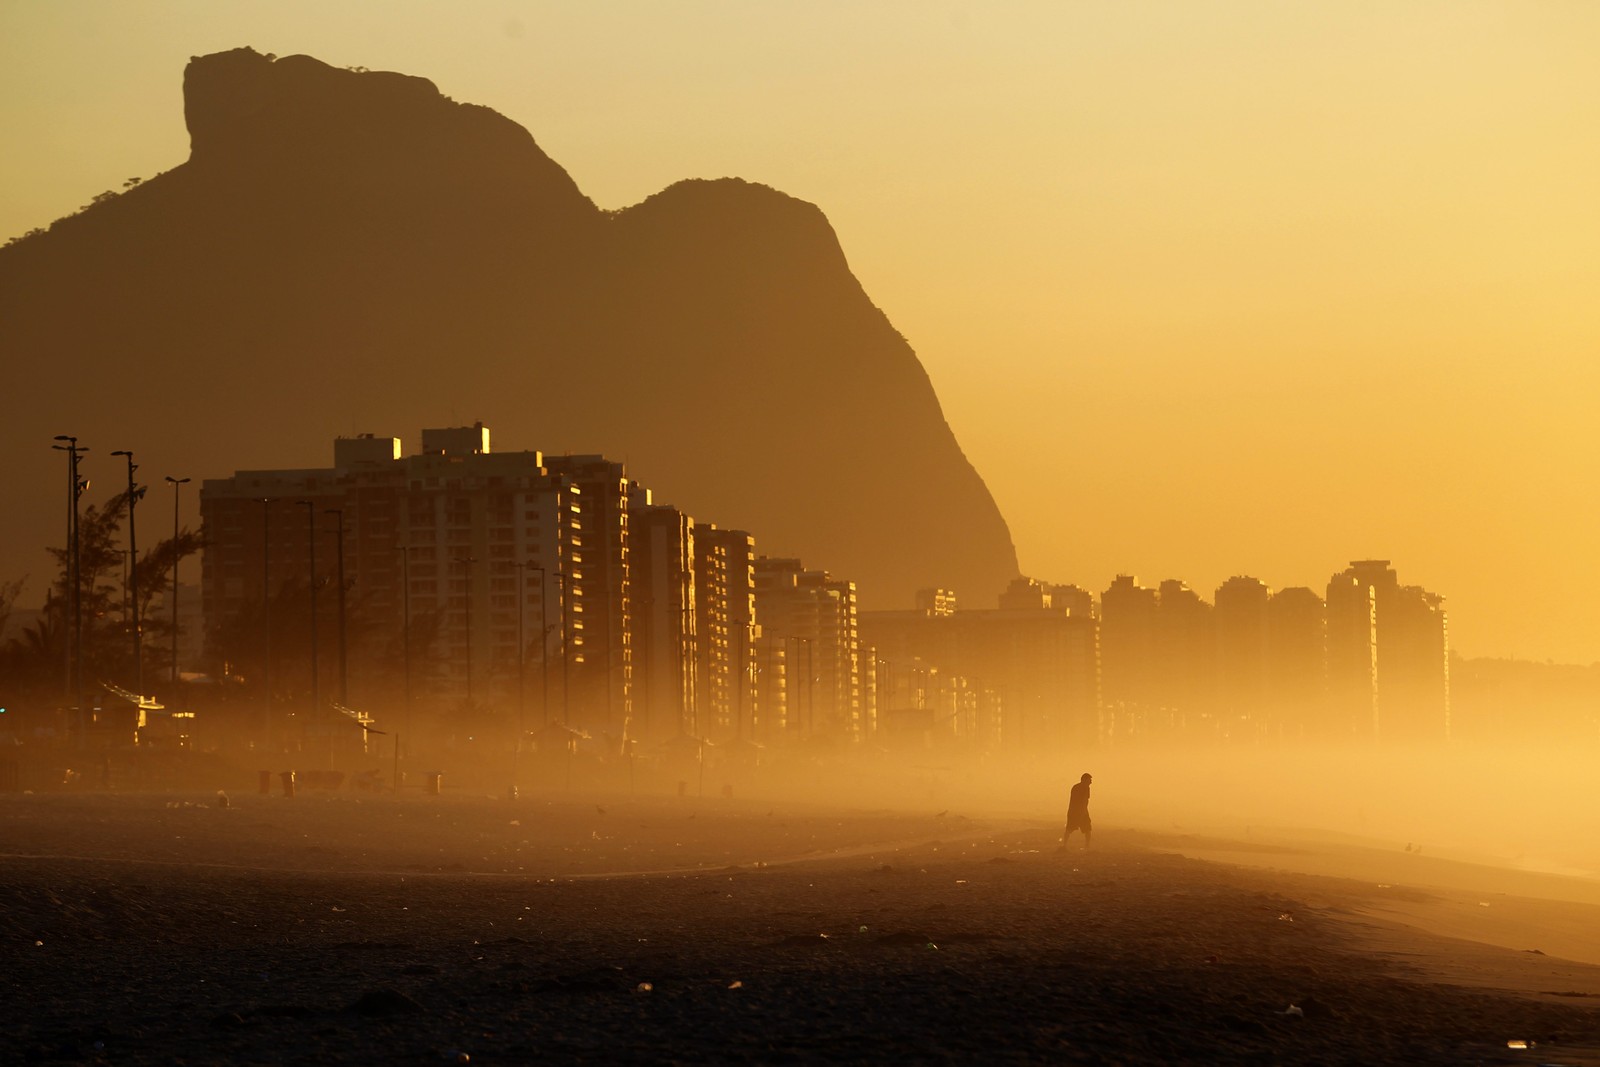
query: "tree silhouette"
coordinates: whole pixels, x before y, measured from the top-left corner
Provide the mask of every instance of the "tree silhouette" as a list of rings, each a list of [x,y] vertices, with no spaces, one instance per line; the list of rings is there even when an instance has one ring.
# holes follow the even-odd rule
[[[125,490],[100,505],[87,506],[79,518],[79,608],[82,626],[84,676],[87,686],[109,681],[131,689],[136,685],[133,650],[133,608],[126,597],[125,560],[121,531],[128,512],[129,496]],[[37,621],[0,649],[0,667],[21,696],[43,701],[64,683],[71,620],[71,553],[68,547],[47,548],[58,569],[47,595],[45,610]],[[197,553],[203,544],[201,535],[182,528],[175,538],[167,538],[141,554],[133,566],[137,568],[146,680],[157,677],[164,664],[170,666],[170,638],[172,627],[170,619],[149,617],[150,602],[168,585],[162,580],[176,561]],[[0,585],[0,595],[21,588],[20,580]]]

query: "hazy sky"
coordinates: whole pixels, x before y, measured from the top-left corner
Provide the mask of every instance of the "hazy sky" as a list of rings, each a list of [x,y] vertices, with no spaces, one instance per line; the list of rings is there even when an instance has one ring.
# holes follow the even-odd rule
[[[188,57],[238,46],[426,76],[454,99],[488,105],[523,125],[601,207],[627,206],[681,177],[744,176],[818,204],[828,214],[864,287],[921,355],[957,436],[1008,517],[1026,573],[1101,589],[1119,572],[1185,579],[1207,596],[1232,573],[1320,589],[1350,558],[1391,558],[1402,578],[1447,596],[1454,647],[1465,654],[1600,660],[1600,195],[1600,5],[1586,2],[911,2],[367,3],[6,0],[0,4],[0,237],[43,225],[132,176],[150,176],[187,158],[180,80]]]

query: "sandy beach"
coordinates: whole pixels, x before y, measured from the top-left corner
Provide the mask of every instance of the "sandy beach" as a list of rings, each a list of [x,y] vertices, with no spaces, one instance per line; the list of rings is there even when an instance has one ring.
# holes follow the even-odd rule
[[[89,792],[0,796],[0,935],[8,1022],[0,1036],[0,1061],[53,1063],[832,1062],[1600,1063],[1600,968],[1589,964],[1600,908],[1544,875],[1503,879],[1442,861],[1379,871],[1395,857],[1353,855],[1322,843],[1236,842],[1101,826],[1092,851],[1059,848],[1057,825],[943,812],[841,810],[755,800],[612,796],[239,795]]]

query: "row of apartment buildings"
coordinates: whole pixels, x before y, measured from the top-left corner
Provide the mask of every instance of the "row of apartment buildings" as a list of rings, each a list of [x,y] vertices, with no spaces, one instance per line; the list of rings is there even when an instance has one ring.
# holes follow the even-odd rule
[[[396,437],[338,438],[328,469],[244,471],[202,485],[201,506],[207,541],[202,586],[213,673],[254,681],[266,707],[352,705],[411,730],[413,708],[439,723],[472,721],[450,707],[513,709],[522,730],[557,723],[598,739],[850,742],[942,738],[982,750],[1199,740],[1443,740],[1450,732],[1448,630],[1441,598],[1400,582],[1386,560],[1359,561],[1329,579],[1325,596],[1303,586],[1273,591],[1255,578],[1232,577],[1207,601],[1179,580],[1148,588],[1122,575],[1101,593],[1019,577],[991,609],[958,609],[954,593],[930,588],[912,610],[858,613],[855,585],[789,559],[760,556],[750,533],[707,524],[664,504],[605,457],[491,451],[489,429],[481,426],[423,430],[420,452],[405,456]]]
[[[864,703],[854,584],[789,560],[759,557],[749,532],[722,529],[659,503],[618,464],[596,455],[548,456],[536,451],[493,452],[487,426],[423,430],[420,452],[405,456],[398,438],[367,435],[336,440],[331,468],[245,471],[203,483],[200,506],[207,540],[202,588],[213,673],[255,683],[268,718],[279,705],[350,706],[422,729],[471,718],[441,708],[515,710],[521,731],[556,723],[595,738],[662,741],[677,737],[764,741],[796,736],[856,739],[871,729],[872,708]],[[412,722],[418,708],[433,722]]]
[[[1417,586],[1402,586],[1388,560],[1357,561],[1328,580],[1325,597],[1304,586],[1273,591],[1255,577],[1233,577],[1218,587],[1210,603],[1177,579],[1146,588],[1133,576],[1120,575],[1097,597],[1082,588],[1020,578],[1002,595],[996,611],[956,611],[948,594],[928,594],[915,611],[864,613],[862,636],[884,658],[922,665],[965,679],[993,712],[972,729],[1018,745],[1131,744],[1172,741],[1442,742],[1451,734],[1448,624],[1442,598]]]

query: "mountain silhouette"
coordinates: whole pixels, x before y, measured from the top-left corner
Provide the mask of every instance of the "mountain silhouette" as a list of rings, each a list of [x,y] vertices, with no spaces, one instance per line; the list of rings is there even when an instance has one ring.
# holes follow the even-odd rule
[[[604,453],[695,519],[751,530],[764,554],[793,555],[859,583],[864,607],[906,606],[919,586],[950,586],[972,603],[993,597],[1018,570],[1008,530],[986,487],[958,447],[917,356],[859,286],[822,211],[767,187],[735,179],[682,181],[621,212],[599,210],[523,128],[486,108],[452,102],[422,77],[336,69],[307,56],[276,58],[241,49],[192,59],[183,78],[190,159],[0,251],[0,342],[9,407],[0,435],[14,505],[0,531],[0,557],[34,571],[33,596],[45,587],[42,545],[61,543],[65,508],[64,460],[47,450],[53,435],[70,432],[91,448],[92,501],[116,492],[126,473],[106,452],[134,448],[146,483],[164,476],[225,477],[236,469],[328,466],[334,435],[368,432],[401,436],[413,451],[421,427],[486,422],[497,447]]]

